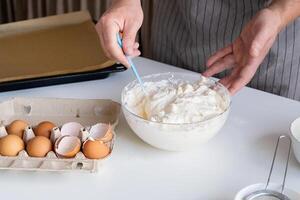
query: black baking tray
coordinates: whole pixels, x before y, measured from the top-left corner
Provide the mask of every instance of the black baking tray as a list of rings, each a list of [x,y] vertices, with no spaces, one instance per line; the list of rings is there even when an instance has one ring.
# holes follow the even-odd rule
[[[54,85],[78,82],[87,81],[91,80],[104,79],[108,77],[112,73],[121,72],[126,70],[126,67],[121,64],[114,64],[114,65],[101,69],[87,72],[75,73],[60,75],[44,77],[34,78],[21,80],[4,82],[0,83],[0,92],[10,91],[24,89]]]

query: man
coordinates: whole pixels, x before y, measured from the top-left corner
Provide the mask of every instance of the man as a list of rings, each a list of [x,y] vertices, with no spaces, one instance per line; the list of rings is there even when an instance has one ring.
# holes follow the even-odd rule
[[[271,1],[263,0],[172,0],[155,0],[154,4],[150,43],[151,57],[156,60],[201,72],[205,76],[220,75],[220,82],[228,88],[231,94],[234,94],[251,81],[250,86],[270,92],[295,99],[300,100],[300,79],[299,75],[300,57],[300,5],[300,0],[275,0]],[[122,31],[124,45],[123,49],[126,54],[133,56],[140,56],[139,44],[134,41],[143,20],[143,12],[141,8],[140,0],[114,0],[111,6],[100,19],[96,27],[103,47],[108,57],[119,61],[125,65],[129,66],[122,51],[117,45],[116,34]]]

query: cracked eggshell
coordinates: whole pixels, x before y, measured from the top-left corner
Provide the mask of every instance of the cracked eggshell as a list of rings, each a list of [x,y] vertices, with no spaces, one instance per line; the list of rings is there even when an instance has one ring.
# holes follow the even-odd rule
[[[29,124],[25,121],[21,120],[16,120],[12,122],[7,126],[7,130],[8,134],[12,135],[16,135],[20,137],[21,138],[23,138],[23,134],[25,129],[28,125]]]
[[[25,146],[24,142],[19,136],[15,135],[7,135],[0,139],[0,154],[4,156],[17,156],[20,151],[24,150]]]
[[[52,149],[52,144],[49,138],[42,136],[36,136],[28,141],[26,148],[26,150],[29,156],[34,157],[45,157],[49,151],[50,152]]]
[[[80,134],[81,130],[83,127],[80,123],[74,122],[69,122],[67,123],[66,123],[62,126],[60,131],[62,136],[69,135],[73,136],[80,137]]]
[[[103,141],[97,140],[89,139],[85,141],[83,145],[83,153],[87,158],[92,159],[100,159],[105,157],[110,154],[110,149]]]
[[[98,123],[97,123],[90,128],[89,133],[90,131],[90,135],[89,137],[94,139],[95,140],[100,140],[104,142],[108,142],[112,140],[113,139],[113,135],[112,128],[110,124]]]
[[[50,138],[51,132],[54,127],[55,127],[57,126],[53,123],[49,121],[44,121],[40,122],[35,128],[34,126],[34,132],[36,136],[43,136],[49,138]]]
[[[81,142],[79,138],[75,136],[69,135],[64,135],[57,139],[55,143],[55,150],[56,154],[60,157],[68,158],[72,158],[76,156],[76,155],[80,150],[81,146]]]

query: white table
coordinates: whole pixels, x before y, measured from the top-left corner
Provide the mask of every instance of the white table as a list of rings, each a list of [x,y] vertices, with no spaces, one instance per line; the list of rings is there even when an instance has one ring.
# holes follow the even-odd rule
[[[162,151],[151,147],[140,140],[130,129],[122,116],[117,130],[117,140],[112,157],[105,162],[99,172],[95,174],[83,173],[47,173],[0,171],[0,177],[1,199],[20,199],[24,200],[41,199],[46,200],[67,199],[71,200],[84,199],[94,200],[99,199],[107,200],[114,199],[147,200],[162,199],[167,200],[171,199],[190,200],[231,200],[240,189],[250,184],[266,181],[274,149],[275,142],[278,135],[289,133],[289,126],[292,120],[300,116],[300,103],[284,98],[249,88],[245,88],[233,98],[232,109],[228,120],[225,126],[215,138],[197,150],[179,153]],[[110,98],[116,101],[120,101],[120,94],[122,87],[134,78],[132,72],[129,70],[125,72],[112,75],[109,79],[46,87],[12,92],[0,93],[0,101],[15,96],[58,97],[79,98]],[[185,70],[138,57],[135,61],[141,74],[148,74],[172,71],[183,71]],[[286,186],[300,192],[300,166],[292,155]],[[280,181],[279,172],[276,172],[275,180]],[[283,157],[279,157],[282,167],[284,161]]]

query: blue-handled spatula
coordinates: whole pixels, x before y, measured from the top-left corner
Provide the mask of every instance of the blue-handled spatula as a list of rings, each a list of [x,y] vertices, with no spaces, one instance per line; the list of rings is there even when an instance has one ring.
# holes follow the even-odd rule
[[[130,65],[131,68],[134,73],[134,74],[136,77],[144,93],[147,94],[143,84],[143,82],[139,75],[139,74],[133,62],[132,63],[132,59],[130,58],[131,57],[125,54],[127,60]],[[117,40],[118,44],[121,49],[123,48],[123,45],[122,40],[119,33],[117,35]]]

